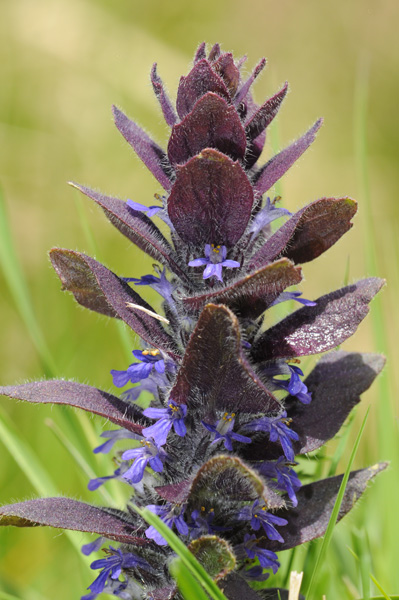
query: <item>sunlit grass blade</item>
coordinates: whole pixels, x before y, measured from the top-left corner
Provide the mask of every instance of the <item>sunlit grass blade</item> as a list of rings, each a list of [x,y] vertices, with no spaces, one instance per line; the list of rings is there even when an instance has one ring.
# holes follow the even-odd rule
[[[11,230],[4,197],[0,188],[0,263],[6,283],[9,289],[20,316],[24,323],[31,339],[37,351],[42,364],[45,371],[48,376],[54,376],[57,371],[57,367],[53,357],[48,347],[37,320],[29,298],[29,294],[26,281],[13,243]]]
[[[169,569],[178,586],[178,588],[185,600],[209,600],[209,598],[195,578],[185,566],[181,558],[177,558],[170,565]]]
[[[87,462],[81,453],[70,441],[67,437],[52,419],[46,419],[45,422],[48,427],[52,430],[56,437],[72,457],[83,473],[90,479],[94,479],[97,475]],[[98,490],[98,492],[108,504],[114,507],[116,503],[111,495],[101,486]]]
[[[357,437],[347,465],[333,509],[327,528],[325,535],[322,541],[319,553],[317,557],[306,594],[307,599],[311,600],[313,588],[318,574],[319,567],[323,564],[333,533],[348,481],[352,465],[357,452],[362,434],[364,430],[369,412],[370,409],[368,408]]]
[[[354,421],[355,415],[356,413],[353,411],[350,415],[345,425],[337,447],[332,458],[328,473],[328,477],[332,477],[336,472],[339,463],[344,453],[347,443]]]
[[[5,415],[4,411],[0,409],[0,438],[3,443],[24,474],[40,496],[58,496],[59,492],[57,488],[33,451],[17,433],[8,417]],[[78,553],[80,558],[87,569],[89,568],[84,557],[80,552],[81,543],[73,532],[65,531],[66,535]]]
[[[384,590],[380,584],[375,577],[371,574],[370,573],[370,577],[373,582],[378,589],[383,595],[382,597],[386,600],[390,600],[395,598],[399,598],[399,596],[389,596]]]
[[[176,552],[181,559],[182,563],[197,580],[213,600],[227,600],[224,595],[209,575],[186,546],[170,528],[156,515],[147,509],[142,509],[136,506],[132,506],[136,510],[148,524],[153,526],[164,538],[172,549]]]
[[[19,597],[7,593],[0,590],[0,600],[21,600],[21,598],[17,598]]]

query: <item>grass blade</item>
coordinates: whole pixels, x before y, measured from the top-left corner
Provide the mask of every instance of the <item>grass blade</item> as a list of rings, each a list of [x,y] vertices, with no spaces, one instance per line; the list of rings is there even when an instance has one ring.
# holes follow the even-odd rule
[[[179,590],[185,599],[186,600],[209,600],[209,598],[195,578],[185,567],[181,558],[177,558],[170,565],[169,569],[178,586]]]
[[[4,274],[5,280],[17,309],[20,316],[23,321],[37,351],[44,369],[48,376],[54,376],[57,371],[57,367],[40,328],[30,301],[28,287],[12,240],[12,236],[4,196],[0,188],[0,265]]]
[[[360,440],[366,424],[370,408],[368,408],[355,442],[345,473],[342,480],[341,484],[333,509],[325,535],[322,541],[321,547],[312,573],[306,596],[310,600],[311,600],[311,594],[320,565],[323,564],[327,550],[331,541],[334,529],[338,516],[353,462],[359,446]]]
[[[164,538],[172,549],[176,552],[181,559],[182,563],[194,577],[198,581],[213,600],[227,600],[224,595],[209,575],[186,546],[170,528],[156,515],[147,509],[142,509],[133,505],[134,510],[148,523],[154,527]]]
[[[378,589],[383,595],[383,598],[386,600],[391,600],[394,598],[399,598],[398,596],[388,596],[388,594],[384,591],[382,587],[377,580],[371,573],[370,576],[370,577],[373,582]]]
[[[0,412],[0,438],[20,468],[32,485],[41,496],[59,496],[58,491],[47,472],[42,465],[34,452],[16,432],[11,422],[2,410]],[[89,571],[89,567],[85,558],[81,553],[81,541],[78,541],[76,533],[66,530],[65,534],[77,551],[82,562]]]

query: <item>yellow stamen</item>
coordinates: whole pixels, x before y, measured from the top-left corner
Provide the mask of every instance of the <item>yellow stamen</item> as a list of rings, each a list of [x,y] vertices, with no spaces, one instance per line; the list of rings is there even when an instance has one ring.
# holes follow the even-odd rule
[[[159,355],[160,354],[160,350],[156,349],[152,349],[154,350],[145,350],[141,353],[145,356],[149,355],[154,357]]]

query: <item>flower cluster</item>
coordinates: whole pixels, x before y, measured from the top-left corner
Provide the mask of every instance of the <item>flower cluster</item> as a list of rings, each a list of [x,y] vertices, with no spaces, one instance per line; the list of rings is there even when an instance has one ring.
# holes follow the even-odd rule
[[[230,600],[265,597],[251,589],[251,580],[264,581],[279,569],[278,553],[324,534],[342,478],[338,476],[302,486],[295,468],[295,457],[317,449],[334,436],[384,364],[382,356],[335,350],[354,332],[368,312],[368,304],[384,282],[371,277],[327,294],[314,301],[305,299],[295,288],[302,280],[301,264],[311,261],[330,248],[351,227],[357,204],[350,198],[320,198],[293,214],[265,195],[314,141],[322,120],[318,120],[302,137],[263,164],[259,164],[268,128],[287,93],[287,85],[259,106],[254,100],[250,88],[265,66],[264,58],[247,78],[243,77],[243,59],[237,61],[215,44],[208,53],[201,43],[189,73],[181,78],[174,107],[154,66],[151,73],[152,84],[166,123],[171,129],[166,151],[158,145],[136,124],[114,107],[115,126],[162,186],[156,205],[149,206],[131,199],[126,202],[81,186],[75,186],[102,208],[107,218],[122,234],[161,265],[144,277],[120,277],[92,258],[76,251],[54,248],[50,259],[63,285],[81,305],[112,318],[120,318],[140,336],[143,348],[132,350],[135,362],[111,373],[115,388],[131,387],[116,395],[71,381],[45,381],[1,388],[3,395],[31,402],[67,404],[103,416],[118,427],[101,435],[106,441],[94,450],[106,454],[122,441],[116,472],[90,481],[89,488],[94,489],[116,477],[132,488],[132,502],[157,514],[189,547],[197,557],[206,556],[206,563]],[[98,550],[108,539],[121,545],[105,549],[107,557],[93,561],[92,568],[101,570],[83,599],[92,600],[103,591],[123,599],[173,599],[179,593],[164,564],[173,553],[163,537],[128,506],[124,511],[90,505],[67,498],[45,498],[1,507],[1,524],[46,525],[93,532],[102,537],[83,547],[85,555]],[[341,518],[364,491],[370,478],[383,468],[383,464],[351,474],[340,514]],[[268,309],[286,300],[296,300],[302,306],[269,328]],[[164,315],[158,314],[135,290],[151,286],[162,298]],[[305,378],[299,365],[301,357],[327,352]],[[136,401],[143,391],[151,393],[151,403],[144,409]],[[160,218],[171,231],[164,235],[155,223]],[[286,597],[283,590],[272,589],[267,598]]]

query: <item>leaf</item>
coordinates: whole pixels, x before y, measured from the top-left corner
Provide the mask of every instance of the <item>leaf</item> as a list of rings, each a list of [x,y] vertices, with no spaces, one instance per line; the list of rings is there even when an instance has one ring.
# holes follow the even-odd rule
[[[320,537],[325,533],[336,498],[344,475],[340,475],[315,482],[302,487],[296,494],[298,501],[298,506],[290,509],[281,509],[275,514],[288,520],[283,532],[284,542],[268,541],[267,548],[276,552],[288,549]],[[387,467],[387,463],[380,463],[368,468],[351,472],[338,516],[338,521],[344,517],[353,507],[365,490],[370,480]]]
[[[206,148],[214,148],[234,159],[243,159],[246,149],[246,135],[236,109],[217,94],[208,92],[197,101],[192,111],[178,124],[173,127],[168,145],[168,154],[171,164],[182,164]]]
[[[71,381],[55,380],[35,382],[16,386],[0,386],[0,394],[19,400],[35,403],[69,405],[101,416],[111,421],[117,425],[140,435],[144,426],[134,421],[141,416],[140,411],[134,406],[108,393],[93,387]]]
[[[352,226],[351,220],[356,212],[358,203],[349,198],[321,198],[306,206],[296,213],[278,229],[252,257],[249,261],[249,268],[257,268],[282,256],[286,256],[295,263],[303,263],[313,260],[327,250],[341,238]]]
[[[156,69],[158,64],[154,63],[151,72],[151,80],[154,92],[160,104],[166,122],[171,128],[177,121],[177,116],[170,100],[165,91],[162,80],[158,75]]]
[[[169,216],[178,234],[183,241],[196,246],[203,246],[208,243],[223,244],[229,248],[235,244],[243,234],[250,219],[253,202],[253,195],[252,186],[238,161],[234,162],[223,154],[213,149],[205,149],[198,155],[190,159],[186,164],[176,167],[176,178],[168,200],[168,210]]]
[[[169,502],[180,504],[184,503],[187,499],[189,495],[192,482],[191,478],[175,483],[155,487],[155,490],[161,497]]]
[[[228,308],[222,305],[208,304],[202,312],[188,344],[172,390],[170,395],[177,404],[186,404],[190,407],[199,407],[204,417],[214,418],[216,410],[225,411],[255,413],[259,412],[268,413],[282,410],[280,403],[267,389],[255,373],[241,350],[241,339],[238,320]]]
[[[316,133],[322,124],[323,120],[319,119],[304,135],[271,159],[262,167],[256,175],[254,188],[256,195],[261,195],[271,188],[301,156],[314,140]]]
[[[256,591],[252,589],[239,573],[230,573],[224,580],[220,582],[220,586],[227,596],[229,600],[288,600],[288,591],[280,589],[274,588],[261,589]],[[300,596],[301,600],[305,600],[303,596]]]
[[[369,311],[368,304],[386,281],[376,278],[368,278],[321,297],[316,302],[316,306],[306,306],[296,311],[263,333],[253,345],[252,354],[256,361],[262,361],[279,358],[287,358],[320,353],[338,346],[354,333]]]
[[[230,96],[234,96],[236,94],[240,79],[240,72],[235,64],[234,59],[232,53],[222,53],[215,61],[212,66],[214,71],[222,78],[228,89]]]
[[[207,503],[212,505],[218,501],[222,501],[226,511],[227,503],[235,502],[253,501],[260,498],[264,499],[267,506],[271,509],[281,507],[283,502],[280,496],[268,488],[264,480],[254,471],[235,456],[221,454],[210,459],[198,470],[192,484],[187,503],[194,508]]]
[[[206,59],[202,59],[196,63],[194,67],[187,76],[182,76],[178,87],[176,105],[178,115],[182,119],[192,110],[197,100],[208,92],[212,92],[217,94],[228,101],[231,99],[227,88],[221,77],[215,73]]]
[[[72,292],[77,302],[87,308],[108,316],[120,318],[142,337],[149,344],[166,352],[175,360],[178,356],[175,352],[174,342],[164,329],[158,320],[144,311],[154,312],[151,306],[146,303],[127,283],[94,259],[75,251],[55,248],[50,251],[51,261],[66,290]],[[145,311],[127,306],[131,303],[138,305]]]
[[[277,114],[280,108],[281,104],[285,97],[288,89],[288,83],[286,82],[282,89],[264,103],[250,118],[245,125],[245,130],[248,140],[255,140],[266,128],[271,122]]]
[[[166,191],[170,191],[172,184],[170,175],[172,171],[165,153],[142,129],[115,106],[113,106],[113,113],[116,126],[125,139],[143,162]]]
[[[68,498],[56,497],[54,498],[42,498],[0,507],[0,526],[7,526],[28,527],[43,526],[94,533],[122,543],[137,545],[144,545],[150,543],[148,540],[134,536],[135,527],[126,513],[112,509],[108,509],[91,505]]]
[[[300,269],[294,266],[292,262],[286,259],[280,259],[226,286],[215,291],[200,295],[182,298],[183,306],[190,312],[196,313],[208,303],[220,303],[228,306],[243,318],[255,319],[262,314],[287,287],[299,283],[302,278]]]
[[[332,352],[321,358],[305,382],[312,395],[312,402],[307,405],[302,404],[295,399],[288,397],[285,402],[288,417],[293,419],[293,428],[299,436],[300,440],[294,444],[296,454],[303,454],[319,448],[335,435],[339,430],[354,406],[360,401],[360,395],[368,389],[385,364],[385,359],[382,355],[367,353],[352,353],[341,351]]]
[[[260,62],[256,66],[252,73],[248,78],[242,85],[237,92],[236,96],[234,98],[234,102],[237,107],[243,99],[244,99],[253,83],[258,76],[266,65],[266,61],[263,57]]]
[[[236,567],[236,558],[230,544],[225,540],[215,535],[204,535],[191,542],[188,547],[190,551],[204,568],[214,581],[218,581],[224,577]]]
[[[326,530],[325,535],[318,553],[312,573],[307,591],[310,598],[312,596],[311,591],[318,572],[319,567],[323,564],[329,544],[331,542],[335,526],[338,520],[348,486],[348,480],[351,475],[350,471],[354,461],[367,420],[369,412],[369,408],[368,408],[357,436],[344,474],[336,497]],[[383,468],[383,463],[373,466],[380,470]],[[357,500],[356,495],[353,500]]]
[[[127,203],[117,198],[104,195],[79,184],[71,183],[71,185],[96,202],[103,210],[108,220],[124,235],[134,244],[154,259],[167,266],[186,283],[190,284],[190,280],[177,262],[177,256],[167,240],[160,231],[146,215],[129,207]]]

